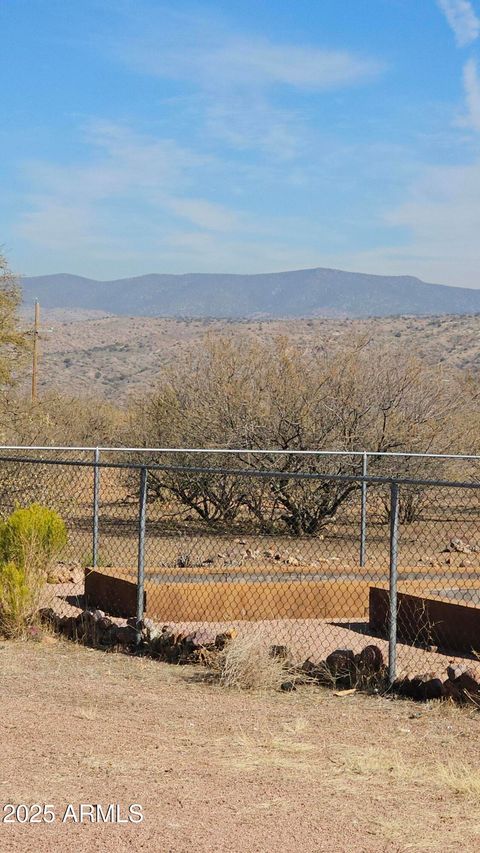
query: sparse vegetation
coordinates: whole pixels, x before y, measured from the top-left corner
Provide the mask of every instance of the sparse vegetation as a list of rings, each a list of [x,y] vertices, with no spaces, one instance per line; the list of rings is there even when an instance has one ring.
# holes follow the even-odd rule
[[[42,589],[46,582],[48,569],[52,562],[65,546],[67,539],[65,524],[58,514],[51,509],[34,504],[28,508],[15,510],[11,515],[0,527],[0,633],[9,636],[20,635],[36,617]]]
[[[271,689],[278,689],[285,680],[288,672],[286,661],[280,656],[272,655],[271,641],[257,632],[247,632],[234,637],[226,645],[220,656],[217,666],[220,674],[220,683],[225,687],[246,690]]]
[[[293,535],[315,534],[332,521],[341,506],[357,492],[359,484],[329,480],[294,480],[291,473],[359,474],[358,459],[347,456],[333,458],[259,455],[254,449],[310,450],[332,448],[346,452],[368,448],[372,453],[398,450],[447,452],[470,449],[476,442],[477,386],[423,364],[408,353],[390,350],[362,337],[344,343],[342,350],[314,354],[306,352],[288,338],[263,343],[239,335],[227,338],[209,337],[188,364],[181,363],[166,371],[156,390],[131,408],[130,445],[192,447],[221,446],[250,449],[254,452],[222,460],[225,467],[284,473],[286,477],[250,479],[215,471],[151,472],[150,497],[165,503],[173,499],[207,524],[233,524],[240,519],[265,533],[284,530]],[[444,464],[434,460],[389,460],[379,457],[372,460],[371,474],[435,477]],[[401,516],[405,523],[412,522],[427,499],[424,489],[408,489],[402,497]],[[213,460],[197,456],[194,465],[212,468]],[[189,467],[189,461],[179,457],[176,461]]]
[[[23,568],[31,558],[33,552],[39,565],[46,569],[51,560],[55,558],[65,546],[67,541],[67,534],[65,524],[59,515],[52,509],[37,504],[33,504],[26,508],[17,508],[0,527],[0,559],[4,562],[11,561]]]
[[[43,581],[42,577],[36,572],[30,570],[30,566],[18,566],[10,562],[0,565],[0,635],[11,637],[21,635],[31,620],[34,618]]]

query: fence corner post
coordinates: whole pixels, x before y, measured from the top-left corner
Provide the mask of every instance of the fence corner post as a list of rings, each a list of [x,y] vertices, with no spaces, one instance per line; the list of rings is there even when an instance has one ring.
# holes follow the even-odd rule
[[[390,509],[390,555],[389,578],[389,650],[388,675],[390,687],[396,679],[397,638],[397,614],[398,610],[397,595],[398,573],[398,528],[399,506],[399,487],[397,482],[392,481],[391,486]]]
[[[93,568],[96,568],[98,563],[98,551],[99,529],[99,510],[100,488],[100,470],[99,466],[100,460],[100,451],[98,447],[94,451],[94,472],[93,495],[93,507],[92,530],[92,564]]]
[[[146,518],[147,492],[147,469],[144,465],[140,470],[139,504],[138,527],[138,554],[137,577],[137,602],[136,625],[136,640],[137,646],[140,644],[142,635],[142,626],[144,615],[144,585],[145,563],[145,540]]]

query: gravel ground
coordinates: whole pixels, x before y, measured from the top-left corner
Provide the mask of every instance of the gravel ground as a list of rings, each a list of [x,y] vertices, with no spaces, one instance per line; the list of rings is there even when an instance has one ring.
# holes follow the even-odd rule
[[[39,642],[4,642],[0,647],[2,706],[0,770],[1,803],[51,803],[56,819],[50,824],[0,824],[0,850],[42,853],[61,851],[165,851],[206,853],[236,851],[308,851],[388,853],[413,850],[474,851],[480,844],[480,775],[477,748],[480,719],[478,713],[448,705],[416,705],[410,702],[358,695],[340,697],[317,687],[305,687],[292,694],[231,692],[207,681],[203,670],[178,667],[112,653],[107,654],[48,637]],[[69,802],[78,810],[79,804],[120,804],[123,818],[131,802],[143,805],[143,823],[114,824],[61,821]]]

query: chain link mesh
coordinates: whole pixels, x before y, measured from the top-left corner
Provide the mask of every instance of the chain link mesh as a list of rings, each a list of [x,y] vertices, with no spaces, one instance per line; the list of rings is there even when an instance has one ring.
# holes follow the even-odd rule
[[[17,507],[39,502],[58,511],[68,527],[68,544],[43,591],[43,604],[66,616],[80,613],[85,607],[99,607],[112,615],[131,617],[137,613],[137,578],[139,557],[140,471],[143,464],[147,470],[144,572],[144,616],[158,625],[168,624],[181,631],[220,632],[233,629],[260,633],[274,645],[287,646],[295,660],[321,660],[337,648],[359,652],[368,643],[377,645],[387,661],[388,648],[391,554],[391,477],[399,477],[397,590],[397,673],[434,671],[446,666],[451,657],[474,658],[480,647],[480,484],[473,464],[462,485],[419,478],[431,470],[422,471],[415,461],[416,479],[404,481],[413,472],[393,470],[392,463],[370,461],[368,478],[360,477],[361,457],[326,458],[262,456],[220,457],[182,452],[149,459],[131,452],[120,465],[113,454],[103,454],[98,470],[98,514],[95,522],[94,459],[90,451],[74,454],[50,452],[38,458],[12,453],[0,460],[0,512],[3,519]],[[362,482],[367,486],[364,504],[366,537],[364,566],[360,564],[362,524]],[[84,572],[95,568],[96,590],[86,599]]]

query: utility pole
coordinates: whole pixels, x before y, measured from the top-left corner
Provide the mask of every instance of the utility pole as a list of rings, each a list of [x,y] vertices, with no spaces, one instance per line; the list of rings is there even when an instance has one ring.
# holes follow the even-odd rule
[[[32,402],[35,402],[37,398],[38,363],[39,335],[40,337],[40,308],[39,301],[35,300],[35,307],[34,323],[33,334],[33,345],[32,368],[32,377],[31,396]]]

